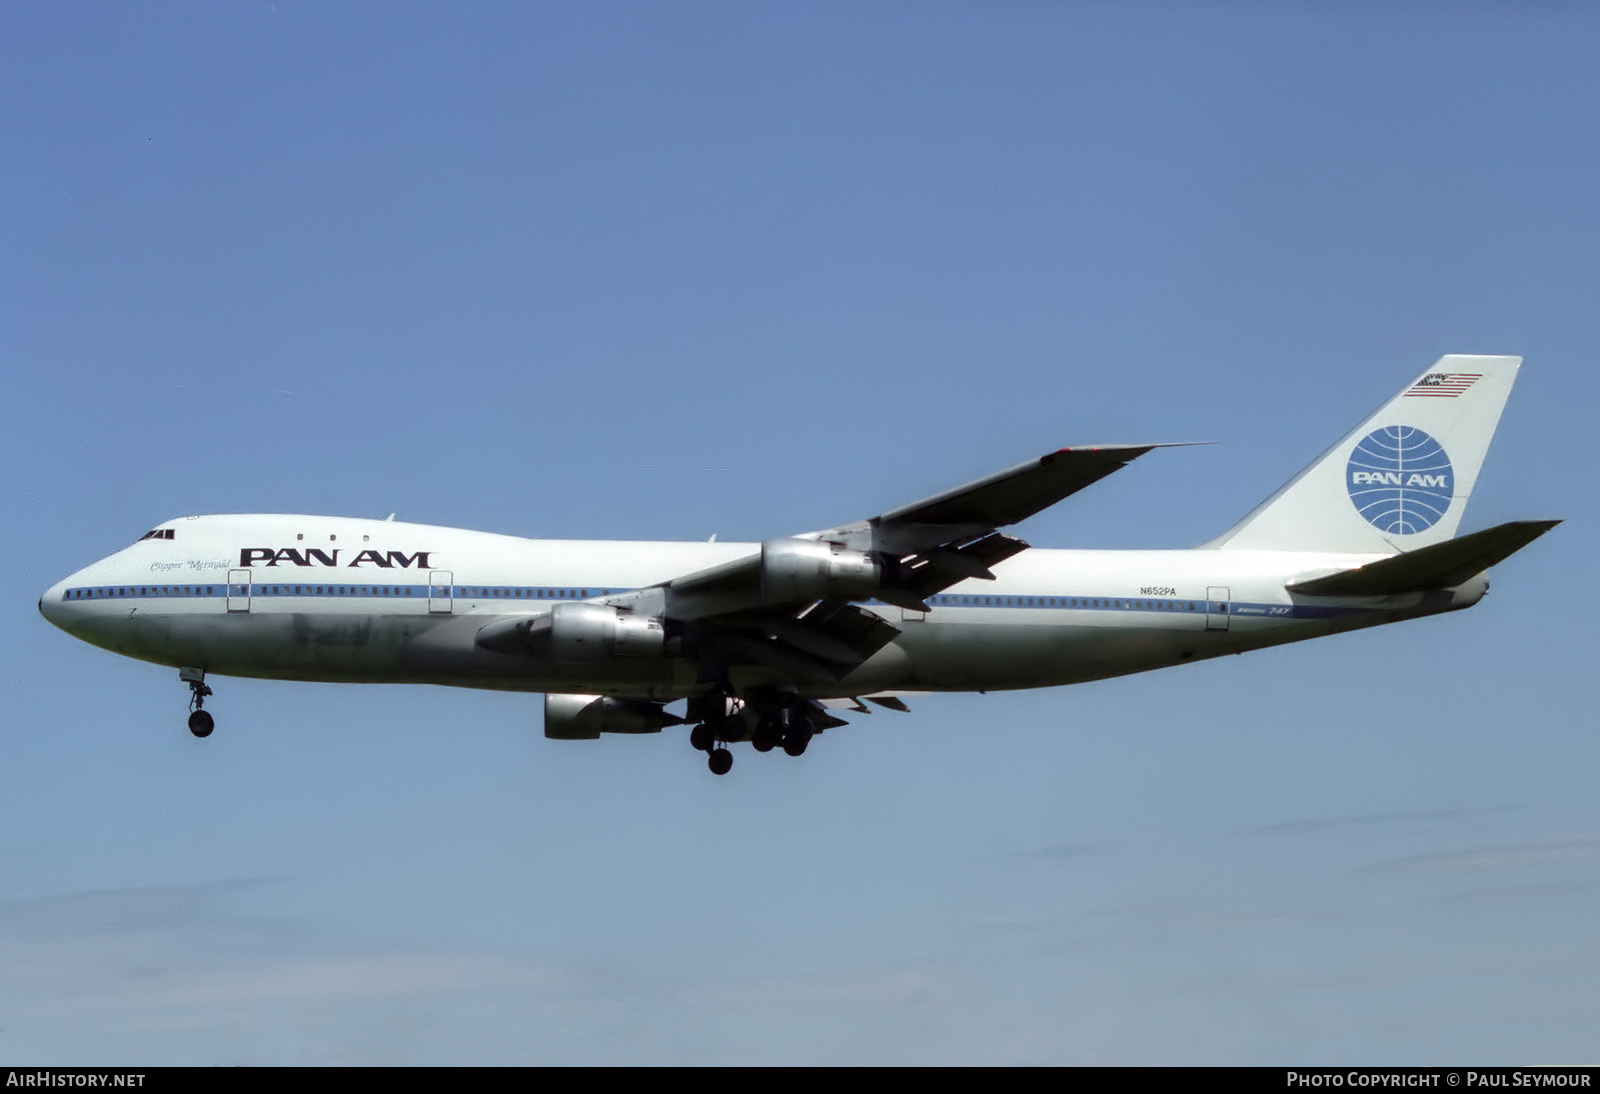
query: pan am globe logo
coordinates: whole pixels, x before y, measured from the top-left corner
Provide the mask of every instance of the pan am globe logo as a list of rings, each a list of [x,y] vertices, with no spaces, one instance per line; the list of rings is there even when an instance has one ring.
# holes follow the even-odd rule
[[[1446,514],[1452,501],[1453,468],[1441,444],[1423,430],[1407,426],[1387,426],[1371,432],[1356,445],[1347,464],[1346,481],[1348,494],[1359,513],[1376,528],[1388,534],[1409,535],[1428,530]]]

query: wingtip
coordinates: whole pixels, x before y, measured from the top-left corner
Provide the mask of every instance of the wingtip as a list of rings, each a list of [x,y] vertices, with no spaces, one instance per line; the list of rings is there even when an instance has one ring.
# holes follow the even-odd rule
[[[1157,448],[1203,446],[1218,443],[1211,441],[1198,441],[1194,442],[1155,442],[1139,444],[1114,444],[1078,445],[1062,447],[1048,454],[1050,457],[1077,452],[1131,452],[1137,455]]]

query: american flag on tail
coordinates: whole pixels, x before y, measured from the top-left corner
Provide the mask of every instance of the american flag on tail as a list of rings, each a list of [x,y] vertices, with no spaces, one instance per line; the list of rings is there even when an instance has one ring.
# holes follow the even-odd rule
[[[1404,393],[1405,397],[1425,397],[1448,398],[1458,397],[1481,377],[1482,373],[1429,373]]]

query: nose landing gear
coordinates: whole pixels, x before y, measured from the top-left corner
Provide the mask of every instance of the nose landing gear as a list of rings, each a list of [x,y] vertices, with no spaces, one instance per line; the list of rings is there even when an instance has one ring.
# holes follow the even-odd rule
[[[188,685],[191,691],[190,708],[191,712],[188,718],[188,728],[195,737],[204,738],[210,735],[215,726],[214,717],[203,709],[204,698],[214,695],[212,689],[204,683],[204,671],[196,668],[182,667],[179,673],[180,680]]]
[[[209,736],[215,725],[213,716],[208,712],[202,709],[192,711],[188,719],[188,726],[191,733],[198,738],[203,738]]]

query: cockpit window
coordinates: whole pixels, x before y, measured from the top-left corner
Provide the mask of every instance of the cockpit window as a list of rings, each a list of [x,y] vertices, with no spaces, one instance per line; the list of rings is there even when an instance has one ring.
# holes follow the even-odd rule
[[[174,534],[175,530],[171,528],[151,530],[140,537],[140,541],[155,539],[172,540],[175,538]]]

